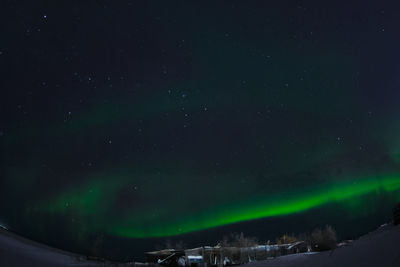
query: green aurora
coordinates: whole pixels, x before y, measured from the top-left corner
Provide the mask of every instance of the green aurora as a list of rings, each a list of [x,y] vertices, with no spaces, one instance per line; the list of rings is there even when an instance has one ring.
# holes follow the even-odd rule
[[[337,182],[305,188],[296,192],[284,192],[261,196],[239,202],[232,201],[224,204],[213,203],[205,210],[187,210],[172,217],[168,210],[168,205],[161,203],[154,207],[147,207],[147,209],[164,208],[166,212],[155,215],[144,210],[132,212],[136,215],[131,215],[127,212],[116,220],[109,216],[114,208],[110,203],[126,184],[104,181],[90,183],[79,190],[68,192],[42,206],[42,208],[52,213],[61,213],[65,215],[72,210],[77,211],[80,217],[102,222],[102,224],[97,223],[98,230],[105,231],[112,235],[133,238],[149,238],[173,236],[230,224],[263,218],[288,215],[305,211],[328,204],[339,204],[345,206],[349,209],[355,208],[350,204],[369,194],[390,194],[394,200],[400,200],[400,176],[396,174],[388,174],[381,177],[368,177],[361,179]]]

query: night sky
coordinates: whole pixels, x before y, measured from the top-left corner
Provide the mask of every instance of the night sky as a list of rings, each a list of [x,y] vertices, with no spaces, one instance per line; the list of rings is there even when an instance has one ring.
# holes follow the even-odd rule
[[[142,257],[145,250],[152,250],[167,239],[182,240],[190,246],[215,244],[224,235],[234,231],[257,236],[260,241],[271,240],[283,233],[301,233],[329,224],[334,226],[342,238],[354,237],[390,220],[392,206],[400,199],[400,5],[395,1],[284,1],[200,1],[8,1],[1,2],[0,11],[0,224],[21,235],[74,252],[89,253],[96,242],[101,256],[122,260]]]

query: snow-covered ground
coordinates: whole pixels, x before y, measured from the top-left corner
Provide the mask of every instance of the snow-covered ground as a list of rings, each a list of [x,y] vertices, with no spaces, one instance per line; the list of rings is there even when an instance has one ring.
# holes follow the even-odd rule
[[[386,225],[374,231],[345,246],[338,248],[334,250],[320,253],[313,253],[293,254],[265,261],[249,263],[249,267],[273,266],[274,267],[288,267],[292,266],[299,267],[312,267],[316,266],[321,267],[340,267],[344,266],[355,267],[370,267],[374,266],[381,267],[391,266],[400,267],[400,226]],[[4,229],[0,229],[0,266],[14,267],[28,266],[32,267],[71,266],[79,267],[88,266],[135,266],[129,263],[118,265],[117,263],[88,261],[84,256],[70,253],[43,245],[20,237]]]
[[[72,266],[78,267],[95,266],[114,266],[117,264],[92,261],[88,261],[85,256],[75,254],[49,247],[42,244],[25,239],[10,232],[5,229],[0,229],[0,266],[9,267],[33,267]],[[127,264],[123,266],[130,266]]]
[[[382,267],[391,266],[400,267],[400,225],[396,226],[390,225],[383,225],[375,231],[363,236],[354,242],[331,251],[309,254],[311,253],[296,254],[288,255],[265,261],[255,262],[246,265],[250,267],[292,267],[343,267],[347,266],[352,267]]]

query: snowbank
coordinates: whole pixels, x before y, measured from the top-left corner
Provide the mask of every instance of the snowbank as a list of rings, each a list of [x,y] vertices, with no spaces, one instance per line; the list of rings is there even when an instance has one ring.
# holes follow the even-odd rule
[[[363,236],[357,240],[347,245],[340,247],[335,250],[312,254],[308,253],[288,255],[265,261],[249,263],[247,266],[252,267],[266,267],[270,266],[277,267],[318,267],[336,267],[340,266],[363,267],[386,267],[393,266],[400,267],[400,225],[395,226],[391,225],[383,225],[375,231]]]

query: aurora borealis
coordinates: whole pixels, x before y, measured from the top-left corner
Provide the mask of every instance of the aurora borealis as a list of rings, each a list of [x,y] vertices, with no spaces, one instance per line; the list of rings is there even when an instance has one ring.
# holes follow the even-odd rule
[[[186,215],[187,220],[180,218],[175,222],[160,222],[156,220],[149,220],[145,223],[140,223],[141,218],[135,218],[123,224],[128,225],[121,229],[117,228],[113,231],[122,236],[127,236],[136,238],[157,237],[161,237],[171,235],[177,235],[185,233],[247,220],[252,220],[260,218],[285,215],[303,211],[335,201],[345,201],[352,198],[356,198],[362,195],[375,191],[396,191],[400,189],[400,179],[397,177],[390,177],[381,181],[377,180],[364,180],[360,182],[352,182],[349,184],[329,185],[328,189],[320,188],[311,190],[315,193],[297,195],[293,192],[274,196],[270,196],[265,199],[258,199],[255,201],[249,201],[228,207],[219,207],[211,212],[204,212],[208,216],[200,217],[195,214]]]
[[[400,200],[400,50],[400,22],[397,2],[323,3],[316,1],[282,1],[278,4],[234,1],[213,3],[171,2],[104,1],[82,2],[5,3],[2,19],[4,41],[0,45],[0,65],[2,70],[0,108],[0,224],[20,234],[51,245],[81,253],[89,253],[96,240],[101,239],[100,255],[116,259],[137,258],[169,238],[186,242],[189,246],[212,245],[232,231],[248,233],[262,240],[272,239],[283,233],[306,232],[326,224],[333,225],[343,238],[353,237],[390,220],[392,206]]]

